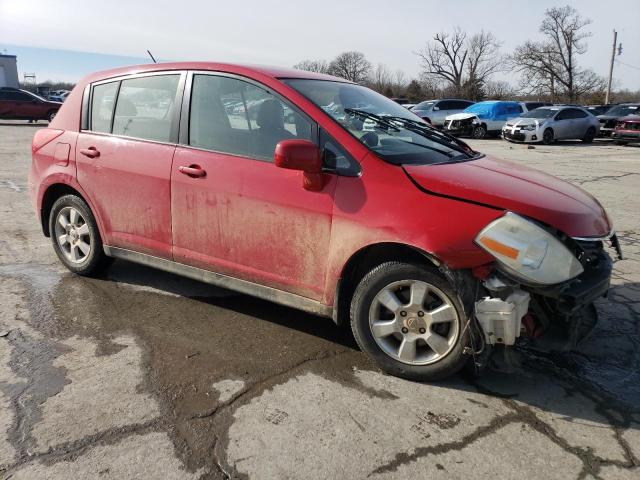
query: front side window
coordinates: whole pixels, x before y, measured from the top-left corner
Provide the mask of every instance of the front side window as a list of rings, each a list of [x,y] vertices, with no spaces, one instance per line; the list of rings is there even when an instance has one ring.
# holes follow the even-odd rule
[[[393,164],[439,164],[465,160],[476,157],[476,152],[459,140],[437,131],[425,123],[415,114],[384,96],[359,85],[328,80],[296,79],[283,79],[282,81],[296,90],[320,108],[343,128],[376,154]]]
[[[111,123],[117,90],[119,82],[112,82],[94,86],[91,103],[91,123],[90,130],[97,132],[111,133]]]
[[[176,106],[176,96],[180,75],[156,75],[129,79],[122,81],[118,95],[113,123],[113,134],[169,143],[171,139],[171,127]]]
[[[198,74],[193,76],[189,125],[189,145],[200,148],[263,160],[273,161],[274,150],[278,142],[288,139],[301,139],[312,140],[312,123],[292,107],[268,91],[255,85],[232,77]]]

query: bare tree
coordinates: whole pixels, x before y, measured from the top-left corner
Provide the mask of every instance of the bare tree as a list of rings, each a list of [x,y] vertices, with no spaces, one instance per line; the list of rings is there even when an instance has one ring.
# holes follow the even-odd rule
[[[491,80],[486,82],[484,86],[484,94],[487,99],[501,100],[506,99],[511,99],[515,97],[516,93],[513,87],[509,82],[505,81],[495,81]]]
[[[327,61],[323,60],[304,60],[293,66],[293,68],[312,72],[321,73],[329,73],[329,65]]]
[[[390,87],[392,83],[392,77],[390,72],[386,65],[379,63],[375,68],[371,76],[371,80],[370,87],[379,93],[383,93],[386,89]]]
[[[423,50],[417,53],[422,60],[423,72],[426,76],[442,80],[456,95],[465,95],[475,99],[483,96],[482,87],[490,78],[493,74],[502,69],[504,64],[503,57],[500,53],[500,43],[491,32],[482,31],[469,37],[460,28],[456,27],[452,34],[442,32],[436,34]]]
[[[371,63],[368,61],[363,53],[354,51],[340,53],[329,65],[331,75],[332,74],[357,83],[363,82],[368,79],[371,69]]]
[[[426,75],[439,78],[449,83],[459,90],[463,82],[464,67],[467,57],[467,51],[465,47],[466,41],[466,33],[456,27],[453,34],[442,32],[436,34],[431,42],[427,43],[426,47],[416,54],[422,59],[423,70]]]
[[[523,81],[531,86],[530,90],[540,92],[546,90],[554,100],[563,98],[571,102],[575,101],[581,96],[602,89],[604,80],[592,71],[578,67],[577,57],[587,51],[586,39],[592,34],[584,28],[592,22],[582,17],[576,9],[568,5],[564,7],[547,9],[540,27],[540,31],[545,37],[543,41],[538,42],[528,41],[516,48],[512,58],[514,66],[524,76]]]

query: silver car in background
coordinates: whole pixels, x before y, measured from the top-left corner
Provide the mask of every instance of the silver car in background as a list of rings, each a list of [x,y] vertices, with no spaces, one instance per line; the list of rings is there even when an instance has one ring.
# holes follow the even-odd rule
[[[445,122],[445,118],[449,115],[461,112],[474,103],[473,101],[458,99],[442,99],[440,100],[430,100],[421,102],[412,108],[411,111],[429,123],[438,128],[442,128]]]
[[[541,142],[545,144],[550,144],[557,140],[579,139],[586,143],[590,143],[597,135],[599,128],[599,122],[596,117],[582,108],[571,106],[552,106],[538,108],[506,122],[502,130],[502,137],[508,141],[531,143]]]

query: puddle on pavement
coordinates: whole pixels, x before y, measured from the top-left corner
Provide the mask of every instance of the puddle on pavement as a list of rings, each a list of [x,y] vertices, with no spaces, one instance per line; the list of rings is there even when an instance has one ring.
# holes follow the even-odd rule
[[[219,449],[232,419],[230,414],[220,419],[218,383],[230,379],[243,385],[224,399],[233,401],[235,394],[243,397],[235,409],[263,391],[300,373],[312,371],[322,377],[381,398],[394,398],[390,392],[372,390],[354,378],[354,367],[366,370],[376,370],[374,366],[357,350],[349,332],[336,328],[330,320],[144,267],[116,261],[102,279],[86,279],[54,268],[35,265],[0,266],[0,274],[21,279],[28,288],[27,298],[32,326],[46,335],[60,339],[88,336],[98,342],[97,354],[111,354],[119,348],[115,339],[124,332],[134,335],[144,351],[145,383],[139,387],[156,395],[169,425],[173,426],[170,433],[178,454],[191,470],[218,463],[211,455],[217,444]],[[570,354],[573,363],[560,366],[584,385],[594,384],[626,405],[629,410],[640,412],[638,369],[639,353],[636,347],[625,360],[628,366],[616,365],[619,376],[611,379],[611,362],[604,361],[596,370],[587,352],[581,356]],[[596,337],[591,340],[601,347],[608,337]],[[511,387],[518,396],[517,374]],[[446,382],[441,387],[460,388]],[[617,322],[612,316],[605,321]],[[501,375],[490,371],[486,375]]]

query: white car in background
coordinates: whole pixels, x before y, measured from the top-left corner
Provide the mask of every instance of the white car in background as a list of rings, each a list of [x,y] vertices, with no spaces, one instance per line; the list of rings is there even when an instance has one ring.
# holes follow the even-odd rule
[[[502,130],[502,137],[507,141],[528,143],[541,142],[545,144],[550,144],[557,140],[579,139],[586,143],[591,143],[598,133],[600,127],[598,118],[582,108],[571,106],[553,106],[551,107],[542,107],[526,113],[517,118],[506,122]]]
[[[464,111],[468,107],[475,103],[471,101],[462,99],[444,99],[440,100],[430,100],[421,102],[412,108],[411,111],[427,122],[438,128],[442,128],[447,116]]]

